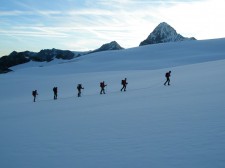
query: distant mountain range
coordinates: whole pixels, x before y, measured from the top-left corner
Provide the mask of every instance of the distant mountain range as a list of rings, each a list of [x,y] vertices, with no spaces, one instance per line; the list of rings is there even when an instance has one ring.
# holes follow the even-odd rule
[[[120,50],[125,49],[119,45],[115,40],[111,42],[103,45],[99,48],[95,50],[91,51],[83,52],[77,52],[68,50],[50,49],[44,49],[39,52],[33,52],[29,51],[19,52],[14,51],[10,54],[8,56],[4,56],[0,58],[0,73],[6,73],[10,71],[10,67],[21,64],[26,63],[30,61],[44,62],[45,61],[49,62],[55,59],[61,59],[68,60],[85,55],[92,53],[93,53],[112,50]],[[197,40],[194,38],[186,38],[176,32],[176,30],[166,23],[164,22],[163,22],[159,24],[147,38],[147,39],[141,42],[140,46],[152,44],[163,43],[171,42],[175,42],[187,40]]]
[[[104,51],[115,50],[119,50],[123,49],[117,42],[113,41],[112,42],[102,45],[101,47],[95,50],[91,51],[83,52],[79,52],[67,50],[54,49],[44,49],[39,52],[33,52],[29,51],[19,52],[14,51],[10,54],[8,56],[4,56],[0,58],[0,73],[6,73],[12,70],[8,69],[13,66],[29,62],[30,61],[42,62],[46,61],[49,62],[55,59],[61,59],[68,60],[85,55],[92,53]]]

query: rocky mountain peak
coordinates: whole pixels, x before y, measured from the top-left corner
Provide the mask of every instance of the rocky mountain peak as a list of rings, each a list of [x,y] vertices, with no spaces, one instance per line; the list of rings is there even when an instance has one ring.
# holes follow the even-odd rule
[[[177,33],[175,29],[165,22],[163,22],[159,24],[148,37],[148,38],[140,43],[140,46],[144,45],[153,44],[162,43],[171,42],[175,42],[189,40],[195,40],[195,38],[188,38],[184,37],[181,35]]]
[[[118,50],[125,49],[121,47],[116,41],[112,41],[112,42],[104,44],[99,48],[91,52],[91,53],[103,51],[114,50]]]

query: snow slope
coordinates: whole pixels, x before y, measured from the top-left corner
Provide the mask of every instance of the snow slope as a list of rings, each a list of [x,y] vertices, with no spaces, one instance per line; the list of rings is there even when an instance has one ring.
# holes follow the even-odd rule
[[[225,79],[225,50],[224,46],[225,38],[216,40],[184,42],[140,47],[127,50],[98,53],[79,58],[67,63],[61,64],[47,65],[43,67],[19,67],[15,72],[6,74],[0,76],[0,131],[1,135],[0,142],[0,167],[7,168],[64,168],[88,168],[92,167],[105,168],[135,168],[139,167],[146,168],[172,168],[176,167],[183,168],[195,167],[200,168],[225,168],[225,103],[225,89],[224,85]],[[120,80],[125,77],[129,80],[126,94],[120,92]],[[164,86],[164,72],[172,70],[171,86]],[[103,79],[107,84],[107,95],[99,95],[99,83]],[[76,98],[76,83],[83,83],[85,88],[81,98]],[[59,99],[54,102],[52,90],[53,86],[58,86],[59,92]],[[39,94],[37,102],[33,104],[31,94],[34,89],[38,90]]]

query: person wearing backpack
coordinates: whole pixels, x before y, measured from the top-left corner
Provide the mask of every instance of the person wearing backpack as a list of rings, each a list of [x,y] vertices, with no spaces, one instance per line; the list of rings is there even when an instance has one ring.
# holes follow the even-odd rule
[[[78,93],[78,97],[81,97],[81,89],[85,89],[82,87],[82,84],[78,84],[77,87]]]
[[[105,87],[107,86],[104,81],[102,82],[100,82],[100,87],[101,89],[100,94],[103,94],[101,93],[105,94]]]
[[[170,85],[170,81],[171,71],[168,72],[167,71],[165,75],[166,79],[166,82],[164,83],[165,87],[168,82],[168,85]]]
[[[122,88],[121,89],[121,93],[123,90],[126,91],[126,87],[128,83],[127,82],[127,78],[125,78],[125,79],[121,81]]]
[[[53,89],[54,96],[54,100],[58,99],[57,98],[57,95],[58,89],[59,88],[55,87]]]
[[[38,95],[37,90],[34,90],[33,92],[32,90],[33,102],[37,101],[36,100],[36,96]]]

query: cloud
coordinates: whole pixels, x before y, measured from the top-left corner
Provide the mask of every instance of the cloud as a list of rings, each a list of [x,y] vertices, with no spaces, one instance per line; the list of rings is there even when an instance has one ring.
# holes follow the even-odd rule
[[[58,37],[56,38],[62,37],[60,38],[69,37],[66,34],[57,32],[49,31],[48,32],[44,31],[33,31],[29,30],[31,31],[24,30],[26,31],[18,30],[0,30],[0,34],[3,35],[15,37],[16,36],[20,36],[35,37]]]
[[[1,17],[6,16],[15,16],[26,15],[30,15],[33,13],[30,11],[24,11],[16,10],[10,11],[12,10],[8,11],[0,11],[0,15]]]

